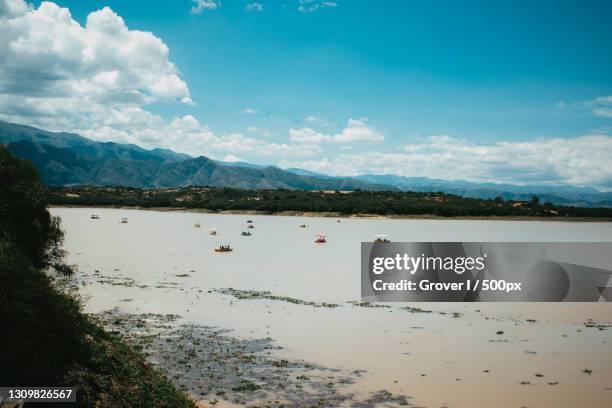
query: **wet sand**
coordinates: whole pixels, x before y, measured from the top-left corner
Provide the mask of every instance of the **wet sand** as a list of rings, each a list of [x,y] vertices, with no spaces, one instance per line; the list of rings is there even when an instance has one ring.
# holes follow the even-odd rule
[[[107,327],[124,333],[142,348],[179,384],[205,405],[338,406],[530,406],[584,406],[607,407],[612,399],[612,305],[603,303],[581,304],[478,303],[470,304],[362,304],[359,300],[359,242],[379,233],[388,233],[395,241],[426,240],[492,240],[603,241],[612,238],[612,225],[604,223],[552,223],[548,222],[367,220],[284,217],[249,216],[254,222],[253,237],[240,237],[247,216],[101,209],[53,209],[62,219],[71,261],[79,265],[79,292],[88,298],[87,311],[100,315]],[[217,255],[211,250],[220,239],[231,239],[235,252]],[[329,243],[316,247],[311,240],[318,231],[328,233]],[[206,235],[212,225],[219,231],[219,238]],[[89,220],[89,213],[100,213],[102,220]],[[130,218],[127,226],[117,223],[122,216]],[[202,229],[192,228],[195,221],[202,223]],[[309,228],[298,228],[304,222]]]

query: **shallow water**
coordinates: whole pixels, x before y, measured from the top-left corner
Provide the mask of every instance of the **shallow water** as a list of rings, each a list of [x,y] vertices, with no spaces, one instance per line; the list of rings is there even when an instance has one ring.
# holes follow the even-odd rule
[[[181,315],[184,321],[230,329],[235,337],[251,338],[271,337],[282,349],[275,352],[279,357],[303,360],[348,371],[367,370],[357,383],[346,387],[362,396],[383,389],[410,396],[409,403],[421,406],[565,406],[609,406],[612,399],[612,329],[600,330],[583,325],[588,318],[600,323],[612,323],[612,304],[598,303],[530,304],[526,303],[420,304],[412,305],[435,311],[463,313],[459,318],[437,313],[410,313],[399,308],[404,304],[390,304],[390,308],[356,308],[346,302],[360,299],[360,241],[371,241],[376,234],[387,234],[394,241],[558,241],[611,242],[612,223],[444,220],[374,220],[298,217],[226,215],[108,209],[53,208],[52,213],[61,217],[66,234],[65,248],[70,252],[69,261],[78,265],[84,284],[80,291],[87,297],[87,311],[98,312],[117,306],[128,313],[169,313]],[[227,288],[268,291],[275,295],[344,305],[336,308],[316,307],[266,299],[242,300],[213,290]],[[230,253],[215,253],[212,248],[228,239],[236,250]],[[254,221],[253,237],[242,237],[247,218]],[[316,233],[326,233],[329,243],[317,246],[313,241]],[[216,227],[218,236],[208,236],[209,227]],[[100,214],[101,220],[89,220],[92,213]],[[129,224],[119,224],[120,217],[128,217]],[[585,369],[593,370],[592,376],[581,372]],[[203,228],[192,227],[198,221]]]

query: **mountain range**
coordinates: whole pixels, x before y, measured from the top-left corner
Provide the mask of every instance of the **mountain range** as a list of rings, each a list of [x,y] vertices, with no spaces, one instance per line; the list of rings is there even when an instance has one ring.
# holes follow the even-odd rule
[[[591,187],[557,186],[521,186],[505,184],[477,183],[460,180],[444,180],[416,177],[365,174],[354,177],[336,177],[297,168],[284,169],[242,162],[226,162],[213,160],[203,156],[195,157],[165,149],[146,150],[136,145],[94,141],[74,133],[50,132],[33,127],[0,121],[0,143],[5,144],[15,155],[32,161],[38,170],[44,184],[56,186],[91,185],[104,186],[127,186],[143,188],[177,187],[201,185],[250,189],[351,190],[358,189],[377,191],[389,190],[394,191],[441,192],[467,197],[490,199],[500,196],[507,200],[528,200],[537,195],[540,201],[566,205],[612,207],[612,192],[601,192]]]
[[[17,156],[30,160],[37,168],[43,182],[48,185],[59,186],[89,185],[108,186],[127,186],[143,188],[176,187],[200,185],[249,189],[273,189],[280,188],[314,190],[318,189],[345,190],[363,189],[372,190],[389,190],[390,186],[348,177],[326,179],[296,174],[273,166],[261,166],[244,163],[224,163],[201,156],[196,158],[164,149],[145,150],[136,145],[94,141],[73,133],[51,132],[24,125],[18,125],[0,121],[0,143],[4,144]]]

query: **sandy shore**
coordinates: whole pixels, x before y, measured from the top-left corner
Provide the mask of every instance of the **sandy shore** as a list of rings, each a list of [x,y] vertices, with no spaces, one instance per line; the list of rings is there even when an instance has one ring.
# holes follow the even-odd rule
[[[263,215],[328,218],[367,219],[390,220],[476,220],[491,221],[495,220],[508,221],[526,221],[577,222],[612,222],[611,218],[581,217],[554,217],[532,216],[457,216],[447,217],[430,214],[406,215],[395,215],[391,216],[375,214],[343,214],[336,212],[317,212],[287,211],[275,212],[252,210],[232,210],[214,211],[203,208],[163,207],[118,206],[110,205],[100,206],[60,205],[53,205],[49,208],[104,208],[155,211],[195,213],[217,214],[254,215]]]

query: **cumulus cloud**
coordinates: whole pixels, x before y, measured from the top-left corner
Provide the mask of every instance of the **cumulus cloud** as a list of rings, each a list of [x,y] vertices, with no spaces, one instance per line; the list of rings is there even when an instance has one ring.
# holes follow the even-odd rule
[[[247,4],[245,7],[245,11],[250,12],[261,12],[265,9],[264,8],[263,4],[255,2],[254,2]]]
[[[285,157],[308,157],[321,153],[320,149],[316,146],[270,142],[238,133],[223,135],[217,135],[206,125],[201,123],[193,115],[187,115],[175,118],[169,122],[158,116],[142,110],[133,110],[117,116],[80,132],[84,136],[99,140],[110,140],[126,143],[135,143],[146,148],[166,148],[196,156],[204,154],[217,157],[224,152],[231,152],[231,154],[247,154],[264,157],[280,156]]]
[[[334,175],[355,175],[367,173],[382,174],[395,174],[407,176],[420,176],[444,179],[460,179],[478,182],[491,182],[515,184],[565,184],[583,186],[593,186],[606,191],[612,191],[612,135],[586,135],[574,138],[537,139],[529,141],[513,142],[504,141],[491,144],[479,144],[446,136],[435,136],[423,143],[406,145],[396,152],[369,152],[358,154],[343,153],[332,159],[307,160],[299,162],[284,160],[278,164],[282,167],[298,167]]]
[[[0,3],[0,18],[5,17],[14,17],[25,14],[29,9],[29,5],[21,0],[2,0]]]
[[[213,10],[217,9],[221,7],[221,2],[213,0],[192,0],[192,2],[196,4],[191,8],[191,13],[196,14],[201,14],[203,11],[208,10]]]
[[[299,143],[313,143],[317,144],[326,142],[330,142],[334,137],[326,134],[320,133],[310,128],[302,128],[300,129],[290,129],[289,134],[292,141]]]
[[[309,0],[299,0],[298,5],[298,11],[302,13],[308,13],[316,11],[321,9],[328,8],[333,8],[339,5],[335,2],[331,1]]]
[[[290,139],[295,142],[300,143],[313,143],[317,144],[324,143],[347,143],[360,141],[379,142],[385,138],[368,124],[366,118],[358,119],[351,119],[348,120],[347,126],[343,128],[341,132],[333,135],[321,133],[316,131],[311,128],[305,127],[298,129],[290,129]]]
[[[267,142],[240,134],[217,135],[207,126],[190,114],[168,120],[147,110],[146,105],[159,101],[193,104],[187,84],[180,78],[177,68],[169,59],[169,50],[163,41],[150,32],[129,29],[122,18],[107,7],[89,14],[84,27],[73,19],[69,10],[50,2],[44,2],[37,8],[32,8],[21,0],[0,0],[0,118],[12,122],[25,123],[51,130],[72,131],[97,140],[135,143],[146,148],[163,147],[194,155],[234,152],[265,156],[277,154],[289,157],[307,157],[319,152],[317,147]],[[209,7],[206,2],[197,2],[204,8]]]
[[[192,104],[188,85],[180,78],[177,68],[169,59],[169,49],[159,38],[149,32],[128,29],[123,19],[107,7],[89,14],[84,27],[73,19],[68,9],[62,8],[51,2],[44,2],[37,8],[32,8],[21,0],[0,0],[0,117],[6,120],[43,126],[58,130],[78,130],[115,123],[123,127],[129,122],[137,122],[153,116],[142,107],[158,100]]]

